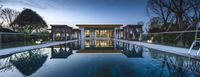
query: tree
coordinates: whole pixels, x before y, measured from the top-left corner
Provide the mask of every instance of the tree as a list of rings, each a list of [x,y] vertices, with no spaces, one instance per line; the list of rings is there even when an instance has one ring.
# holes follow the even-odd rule
[[[150,11],[154,13],[155,14],[159,14],[164,15],[165,13],[165,16],[158,16],[162,18],[163,17],[168,17],[166,16],[170,14],[169,13],[175,16],[174,19],[175,17],[175,23],[179,28],[179,30],[183,30],[185,28],[183,27],[189,26],[186,24],[192,24],[196,26],[194,23],[198,21],[199,20],[194,20],[192,19],[198,17],[198,16],[200,12],[199,13],[200,5],[200,0],[149,0],[148,3],[149,4],[147,8],[151,10]],[[190,20],[195,21],[195,22],[189,22]],[[167,12],[163,12],[164,9]],[[172,21],[171,23],[173,23]]]
[[[18,25],[19,26],[19,30],[25,32],[23,31],[30,33],[32,33],[33,30],[39,31],[37,30],[43,29],[48,27],[46,23],[41,16],[36,13],[37,12],[30,10],[32,9],[24,9],[17,17],[13,22],[12,25]]]
[[[9,8],[5,8],[1,10],[1,16],[5,22],[4,21],[5,25],[8,25],[6,26],[11,27],[11,29],[15,31],[16,30],[16,26],[15,26],[11,24],[13,21],[17,16],[20,12]]]
[[[144,22],[143,21],[139,21],[138,23],[137,21],[137,25],[144,25]]]
[[[162,18],[158,17],[154,17],[150,19],[148,23],[150,24],[148,24],[149,30],[149,32],[158,32],[163,31],[162,27],[163,23]]]
[[[146,10],[149,16],[158,17],[160,17],[158,18],[162,20],[159,20],[163,22],[163,25],[167,24],[169,22],[173,19],[174,15],[172,13],[169,9],[158,4],[159,3],[155,2],[159,0],[149,0],[147,4],[147,9]]]

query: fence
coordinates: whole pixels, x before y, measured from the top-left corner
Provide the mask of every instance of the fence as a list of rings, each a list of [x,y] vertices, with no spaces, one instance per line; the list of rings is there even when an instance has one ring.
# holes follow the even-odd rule
[[[0,32],[0,49],[5,48],[16,47],[21,46],[32,45],[36,44],[42,41],[50,41],[50,35],[48,34],[33,34],[19,33],[12,33],[4,32]],[[39,42],[37,42],[38,40]]]
[[[189,31],[179,31],[165,32],[151,33],[147,33],[149,34],[145,35],[145,37],[144,41],[152,43],[161,44],[173,46],[184,47],[189,48],[187,47],[191,47],[190,46],[195,39],[195,36],[196,30],[193,30]],[[200,38],[200,34],[198,35],[197,36],[197,40],[199,36]],[[200,33],[200,32],[200,31],[197,31],[197,33]]]

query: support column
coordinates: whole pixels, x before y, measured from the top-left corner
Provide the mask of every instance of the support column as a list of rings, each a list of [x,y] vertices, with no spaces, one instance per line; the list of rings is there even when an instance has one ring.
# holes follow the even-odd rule
[[[121,31],[119,31],[119,40],[121,37]]]
[[[118,39],[118,30],[116,30],[116,39]]]
[[[65,41],[67,41],[67,32],[66,34],[67,30],[64,31],[65,39],[64,37]]]
[[[128,34],[129,36],[128,30],[126,27],[126,39],[124,40],[128,40]]]
[[[113,35],[115,39],[117,38],[116,33],[116,29],[115,27],[113,33],[114,31],[114,35]]]
[[[51,32],[52,41],[56,40],[55,39],[55,36],[53,28]]]
[[[119,33],[119,39],[121,39],[121,30]]]
[[[116,29],[115,27],[113,33],[114,31],[114,39],[117,39],[116,34]],[[114,41],[114,47],[116,50],[116,41]]]
[[[0,50],[2,47],[2,35],[0,31]]]
[[[65,30],[62,30],[61,39],[61,41],[65,41]]]
[[[124,34],[123,39],[126,40],[126,29],[124,27],[123,31],[123,33],[124,31],[123,36]]]
[[[79,32],[76,32],[76,39],[79,40]]]
[[[66,39],[69,40],[68,38],[69,36],[69,32],[67,30],[66,36],[67,34]]]
[[[94,29],[90,29],[90,46],[94,46]]]
[[[130,30],[131,29],[127,28],[127,40],[130,40]]]
[[[120,31],[117,32],[118,38],[119,40],[120,38]]]
[[[78,32],[78,37],[79,45],[81,45],[81,31]]]
[[[69,32],[70,40],[72,40],[72,31]]]
[[[143,34],[142,36],[143,32],[141,27],[140,32],[139,42],[140,41],[142,41],[143,37],[142,39]]]
[[[81,32],[81,49],[84,50],[85,44],[85,32],[84,28],[80,28]]]
[[[132,39],[135,40],[136,38],[135,33],[135,29],[133,29],[132,32],[133,32],[132,35]]]
[[[120,40],[122,36],[122,30],[120,33]]]

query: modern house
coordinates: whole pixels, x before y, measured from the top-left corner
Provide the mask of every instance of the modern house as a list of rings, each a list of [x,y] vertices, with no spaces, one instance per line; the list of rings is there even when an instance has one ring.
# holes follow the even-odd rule
[[[96,47],[106,47],[113,46],[113,42],[110,40],[115,37],[116,37],[116,29],[122,27],[120,26],[124,26],[121,24],[77,24],[79,25],[75,25],[81,30],[81,44],[85,44],[85,47],[91,47],[89,46]]]
[[[89,48],[89,47],[93,48],[98,47],[113,47],[114,44],[115,46],[115,42],[111,40],[114,39],[118,39],[129,40],[133,40],[140,41],[142,38],[142,33],[143,33],[142,29],[143,25],[127,25],[123,27],[122,28],[123,24],[77,24],[76,26],[80,28],[78,29],[71,29],[73,28],[66,25],[51,25],[52,29],[51,28],[52,37],[52,41],[61,41],[66,40],[79,39],[81,44],[81,49]]]

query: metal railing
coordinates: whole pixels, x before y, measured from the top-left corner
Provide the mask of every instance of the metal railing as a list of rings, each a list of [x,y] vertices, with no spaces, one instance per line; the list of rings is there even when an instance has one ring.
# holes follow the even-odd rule
[[[200,43],[200,41],[194,40],[196,41],[193,41],[192,45],[191,45],[189,50],[188,53],[189,54],[191,54],[191,52],[194,47],[197,43]],[[197,55],[199,55],[200,51],[200,48],[199,48],[196,54]]]
[[[146,37],[142,40],[145,41],[152,43],[161,44],[173,46],[188,48],[190,48],[190,47],[192,43],[194,39],[195,41],[195,33],[198,32],[199,34],[200,30],[196,31],[197,30],[191,30],[189,31],[178,31],[164,32],[150,33],[146,34]],[[200,37],[200,35],[196,36],[199,37]],[[178,39],[177,38],[178,36],[180,37]],[[182,36],[180,36],[179,35],[182,34],[180,35]]]

